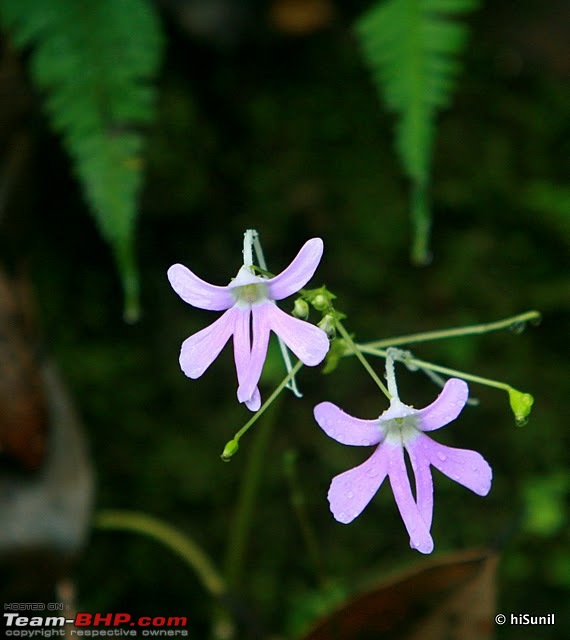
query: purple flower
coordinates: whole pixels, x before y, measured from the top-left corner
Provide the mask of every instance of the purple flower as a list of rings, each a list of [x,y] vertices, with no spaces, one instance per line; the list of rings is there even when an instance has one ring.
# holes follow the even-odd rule
[[[261,404],[260,392],[257,387],[265,360],[271,331],[277,334],[286,345],[307,366],[317,366],[324,358],[329,348],[329,341],[325,333],[315,326],[290,316],[279,309],[275,302],[296,293],[311,279],[320,261],[323,251],[323,241],[319,238],[314,238],[306,242],[290,265],[278,275],[268,279],[253,274],[251,266],[251,256],[242,267],[228,286],[216,286],[205,282],[183,265],[175,264],[168,269],[168,278],[173,288],[184,301],[197,308],[215,311],[226,311],[223,315],[206,328],[191,336],[183,342],[179,360],[181,368],[188,377],[195,379],[202,375],[219,354],[229,339],[233,335],[234,355],[239,386],[236,397],[252,411],[257,411]]]
[[[468,396],[468,385],[460,379],[449,379],[436,400],[424,409],[417,410],[402,403],[393,391],[390,406],[377,420],[362,420],[350,416],[331,403],[325,402],[315,406],[314,415],[319,425],[328,435],[343,444],[358,446],[378,445],[371,457],[362,464],[333,478],[328,495],[331,510],[336,520],[343,523],[350,523],[362,512],[388,475],[396,503],[410,537],[410,546],[424,553],[432,553],[433,542],[430,532],[433,510],[433,484],[430,465],[482,497],[490,491],[493,471],[481,455],[473,451],[447,447],[434,441],[424,433],[435,430],[454,420],[464,407]],[[412,492],[404,458],[404,449],[407,451],[415,477],[415,498]]]

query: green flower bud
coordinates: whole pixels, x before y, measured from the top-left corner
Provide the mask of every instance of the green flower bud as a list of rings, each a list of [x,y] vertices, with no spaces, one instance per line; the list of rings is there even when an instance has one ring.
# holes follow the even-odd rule
[[[524,426],[528,422],[528,418],[530,414],[534,399],[531,394],[521,392],[513,388],[508,389],[510,405],[514,415],[517,426]]]
[[[330,305],[330,301],[327,296],[322,293],[318,293],[312,300],[312,304],[315,309],[320,311],[324,311],[328,309]]]
[[[230,461],[234,454],[238,451],[239,447],[239,442],[235,439],[231,439],[225,446],[221,458],[225,462]]]
[[[335,318],[333,314],[326,314],[323,318],[318,324],[318,327],[322,329],[327,334],[330,339],[334,338],[336,334],[336,323]]]
[[[294,307],[292,313],[293,316],[298,318],[304,320],[308,317],[309,313],[309,307],[306,301],[300,298],[295,299]]]

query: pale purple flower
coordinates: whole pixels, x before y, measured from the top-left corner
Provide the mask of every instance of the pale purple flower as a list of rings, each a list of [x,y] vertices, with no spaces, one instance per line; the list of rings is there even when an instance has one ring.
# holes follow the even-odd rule
[[[319,425],[328,435],[343,444],[357,446],[378,445],[371,457],[362,464],[333,478],[328,495],[331,510],[336,520],[342,523],[350,523],[362,512],[388,475],[396,503],[410,537],[410,546],[423,553],[432,553],[433,542],[430,532],[433,510],[433,484],[430,466],[434,466],[444,474],[481,496],[487,495],[491,487],[492,469],[478,452],[448,447],[434,441],[424,433],[435,430],[454,420],[462,410],[468,398],[468,385],[460,379],[449,379],[435,402],[419,411],[402,403],[393,391],[390,407],[376,420],[363,420],[351,417],[332,403],[325,402],[315,406],[314,415]],[[404,458],[404,449],[408,454],[415,477],[415,498],[412,492]]]
[[[238,400],[254,412],[260,408],[261,400],[258,385],[265,360],[271,330],[275,333],[304,364],[310,366],[318,365],[324,358],[329,348],[329,341],[324,331],[311,324],[288,315],[278,308],[275,302],[296,293],[311,279],[320,261],[323,251],[323,241],[319,238],[314,238],[306,242],[290,265],[274,278],[265,278],[254,274],[251,267],[251,256],[247,259],[247,245],[244,253],[245,263],[240,269],[236,277],[226,286],[216,286],[205,282],[183,265],[175,264],[168,269],[168,278],[173,288],[184,301],[199,309],[226,312],[209,326],[186,339],[182,345],[179,361],[182,370],[189,377],[195,379],[202,375],[219,354],[229,339],[233,335],[234,355],[239,386],[237,393]]]

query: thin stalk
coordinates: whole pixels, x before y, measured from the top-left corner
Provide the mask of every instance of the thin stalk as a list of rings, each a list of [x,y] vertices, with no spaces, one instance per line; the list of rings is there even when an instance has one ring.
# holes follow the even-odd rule
[[[244,564],[246,547],[252,525],[256,500],[259,489],[263,465],[266,458],[266,451],[271,438],[271,433],[278,414],[275,410],[257,431],[252,444],[247,463],[242,479],[233,520],[230,530],[225,562],[225,572],[227,584],[232,590],[237,591]]]
[[[274,401],[281,392],[287,385],[287,384],[299,371],[304,364],[299,360],[294,366],[291,371],[283,380],[256,413],[252,417],[234,436],[233,440],[236,444],[240,439],[263,414],[266,410]],[[226,461],[230,459],[230,458],[221,457]]]
[[[385,385],[380,379],[366,359],[363,354],[364,350],[358,347],[354,342],[340,321],[336,320],[336,327],[343,338],[349,345],[355,355],[378,386],[387,398],[391,399],[392,397]],[[377,355],[375,352],[373,355]]]
[[[382,348],[392,346],[397,346],[455,337],[471,335],[479,335],[515,326],[531,321],[536,321],[540,320],[541,314],[537,311],[532,310],[500,321],[485,323],[462,327],[433,331],[405,335],[387,339],[359,344],[358,348]]]
[[[498,381],[478,376],[438,365],[411,357],[397,358],[397,360],[404,363],[413,365],[421,369],[434,371],[442,374],[467,380],[488,386],[508,391],[512,388],[511,385]],[[364,345],[359,345],[359,349],[363,352],[368,354],[386,358],[387,352],[381,349],[371,348]]]
[[[309,516],[306,506],[305,496],[298,478],[295,452],[290,451],[285,454],[284,463],[285,472],[289,486],[290,500],[297,519],[306,551],[314,570],[316,577],[323,588],[328,584],[328,580],[321,554],[317,536]]]
[[[128,531],[144,535],[157,541],[177,554],[195,573],[202,585],[212,596],[219,597],[227,590],[224,581],[208,555],[203,551],[199,545],[176,528],[153,517],[142,513],[119,510],[102,510],[95,515],[94,526],[100,529],[122,531]]]

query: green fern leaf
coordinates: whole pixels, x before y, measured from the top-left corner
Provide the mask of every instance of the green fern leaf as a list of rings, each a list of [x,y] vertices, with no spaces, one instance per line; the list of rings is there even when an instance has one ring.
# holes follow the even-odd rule
[[[112,247],[121,277],[125,294],[125,316],[133,321],[138,313],[138,277],[134,256],[134,236],[138,194],[142,180],[142,151],[144,139],[139,127],[152,120],[155,89],[150,82],[159,68],[162,41],[159,21],[147,0],[0,0],[0,18],[19,48],[32,48],[30,64],[34,82],[45,94],[46,106],[52,127],[60,134],[101,232]]]
[[[431,159],[436,115],[439,110],[448,105],[459,69],[458,57],[464,46],[467,31],[465,25],[453,20],[458,14],[472,10],[478,6],[478,0],[387,0],[376,5],[361,18],[356,26],[364,57],[371,69],[379,91],[389,109],[396,113],[396,146],[404,169],[412,184],[412,200],[411,204],[414,239],[412,245],[412,260],[417,263],[427,263],[429,254],[429,231],[431,226],[428,199]]]

